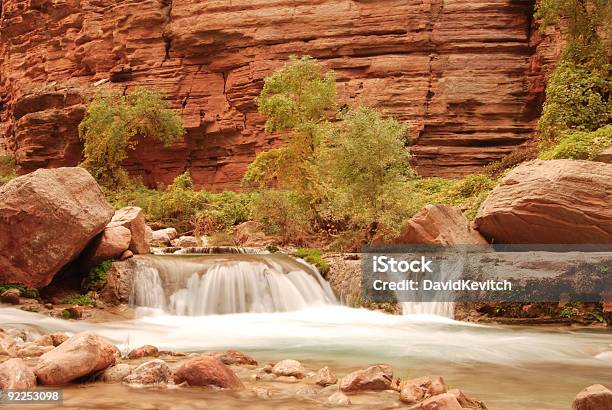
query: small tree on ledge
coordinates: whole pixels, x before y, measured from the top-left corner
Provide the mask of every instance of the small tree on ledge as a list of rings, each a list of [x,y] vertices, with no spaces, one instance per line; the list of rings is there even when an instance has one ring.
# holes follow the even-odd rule
[[[125,96],[118,91],[108,89],[98,93],[89,104],[85,115],[79,126],[79,136],[84,143],[83,160],[81,164],[87,170],[103,185],[107,187],[124,186],[128,181],[127,173],[120,164],[127,158],[128,149],[134,149],[136,143],[133,139],[136,135],[162,142],[167,146],[184,136],[185,131],[183,127],[181,117],[171,109],[160,93],[143,87],[138,87]]]

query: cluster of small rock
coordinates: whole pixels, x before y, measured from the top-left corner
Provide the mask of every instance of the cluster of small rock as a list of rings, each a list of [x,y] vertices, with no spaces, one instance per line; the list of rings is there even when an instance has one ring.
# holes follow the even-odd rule
[[[274,395],[263,386],[270,383],[301,383],[301,387],[294,392],[298,396],[314,398],[323,403],[334,406],[345,406],[364,403],[363,394],[378,392],[382,396],[377,399],[407,405],[414,410],[441,410],[486,409],[485,403],[468,397],[459,389],[449,389],[442,377],[405,379],[395,378],[391,366],[380,364],[354,371],[339,379],[327,365],[316,371],[309,371],[297,360],[288,359],[259,366],[256,360],[244,353],[234,350],[190,354],[162,351],[151,345],[146,345],[133,350],[123,358],[118,348],[102,337],[90,332],[79,333],[71,337],[61,333],[46,334],[31,342],[24,331],[17,329],[0,330],[0,389],[31,389],[39,385],[65,385],[76,381],[114,383],[142,386],[202,386],[216,389],[249,390],[260,399],[270,399]],[[589,387],[578,394],[573,404],[575,410],[602,410],[612,402],[612,392],[600,384]],[[168,362],[159,357],[173,358]]]

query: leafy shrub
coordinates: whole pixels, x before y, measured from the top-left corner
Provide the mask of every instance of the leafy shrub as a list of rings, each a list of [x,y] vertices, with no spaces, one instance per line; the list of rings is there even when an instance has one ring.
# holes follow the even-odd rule
[[[0,156],[0,186],[5,184],[16,177],[18,171],[18,167],[13,156],[9,155]]]
[[[405,183],[413,174],[408,164],[409,154],[406,148],[408,141],[406,126],[392,118],[385,118],[377,110],[361,107],[341,115],[341,121],[332,128],[322,146],[317,165],[322,188],[325,193],[323,207],[327,207],[327,215],[335,219],[349,221],[349,226],[379,232],[399,232],[401,221],[406,215],[404,204],[407,193]]]
[[[84,159],[82,165],[102,184],[108,186],[125,185],[128,181],[127,172],[120,166],[127,157],[127,151],[135,147],[134,137],[139,136],[162,142],[167,146],[183,136],[185,132],[180,116],[169,108],[168,104],[158,92],[141,87],[138,87],[125,96],[118,91],[108,89],[97,94],[90,103],[83,119],[79,126],[79,135],[84,143]]]
[[[565,159],[592,160],[601,152],[612,145],[612,125],[608,125],[592,132],[577,131],[564,133],[555,145],[552,146],[540,153],[539,158],[547,160],[556,159]]]
[[[319,271],[322,275],[326,275],[329,271],[330,267],[328,263],[323,258],[320,251],[316,249],[306,248],[298,248],[294,254],[294,256],[303,259],[307,262],[315,266]]]
[[[99,265],[91,269],[85,279],[84,286],[85,290],[98,290],[102,289],[105,285],[107,280],[108,273],[112,266],[112,261],[106,260]]]
[[[20,292],[22,297],[26,298],[37,299],[39,298],[39,291],[36,289],[17,284],[0,284],[0,295],[4,292],[9,289],[18,289]]]
[[[85,306],[89,305],[91,306],[95,306],[95,301],[88,295],[74,295],[72,296],[68,296],[64,298],[61,300],[61,304],[69,304],[74,305]]]
[[[303,239],[304,235],[311,231],[312,215],[308,201],[304,196],[292,191],[270,190],[265,190],[255,194],[252,206],[252,219],[262,224],[265,233],[271,235],[279,235],[283,243],[298,243]]]
[[[561,134],[571,129],[582,131],[594,131],[612,121],[612,99],[608,98],[612,90],[612,82],[609,72],[609,67],[595,69],[583,64],[574,62],[564,58],[558,65],[551,76],[546,89],[546,100],[538,126],[544,146],[555,142]]]

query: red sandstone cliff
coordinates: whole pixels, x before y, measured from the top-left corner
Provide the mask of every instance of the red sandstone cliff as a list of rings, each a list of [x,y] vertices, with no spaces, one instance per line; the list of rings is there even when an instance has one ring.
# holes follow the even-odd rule
[[[24,170],[77,164],[81,152],[76,129],[85,109],[79,91],[106,80],[122,87],[146,85],[166,93],[183,116],[188,133],[185,141],[169,149],[153,143],[140,144],[125,165],[135,174],[142,175],[148,184],[167,182],[188,168],[199,185],[215,189],[238,187],[243,171],[256,153],[271,146],[276,141],[262,132],[263,119],[257,114],[254,100],[266,75],[284,63],[291,53],[312,55],[337,72],[340,98],[379,106],[411,125],[415,143],[413,151],[418,172],[425,175],[456,176],[477,170],[481,165],[497,160],[531,137],[543,96],[544,70],[559,50],[555,43],[532,35],[533,0],[237,0],[231,1],[155,0],[2,0],[0,23],[0,151],[13,151]]]

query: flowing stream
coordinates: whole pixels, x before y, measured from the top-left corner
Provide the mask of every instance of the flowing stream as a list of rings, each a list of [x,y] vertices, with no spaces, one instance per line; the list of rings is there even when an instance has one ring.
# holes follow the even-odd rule
[[[0,309],[1,326],[28,326],[33,333],[57,331],[74,332],[90,330],[108,338],[125,351],[144,344],[153,344],[162,349],[190,352],[234,348],[253,354],[260,362],[291,358],[303,361],[306,366],[312,368],[328,365],[341,374],[375,363],[387,363],[393,366],[398,376],[444,375],[448,383],[486,402],[491,409],[566,409],[577,392],[589,385],[597,383],[612,386],[612,333],[608,330],[538,327],[483,326],[460,322],[430,313],[448,312],[448,307],[430,305],[412,310],[421,313],[396,316],[338,305],[328,285],[311,266],[280,255],[153,256],[139,267],[132,300],[142,315],[137,319],[122,322],[97,324],[80,321],[65,321],[10,308]],[[152,391],[145,393],[151,401],[172,403],[172,394]],[[226,405],[216,403],[215,408],[230,408],[250,404],[238,398],[226,398]],[[124,387],[109,387],[108,392],[88,393],[112,397],[125,395]],[[136,402],[140,393],[132,392]],[[145,408],[134,402],[134,408]]]

